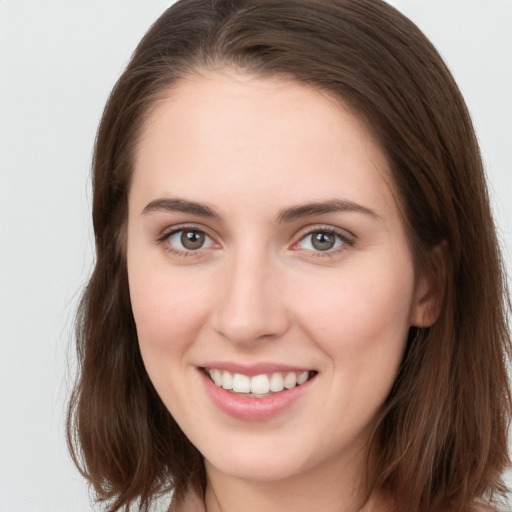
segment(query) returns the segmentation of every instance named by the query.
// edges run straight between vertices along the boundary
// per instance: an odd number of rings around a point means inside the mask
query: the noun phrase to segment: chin
[[[331,473],[344,466],[343,461],[360,456],[362,451],[358,450],[358,454],[354,454],[351,449],[345,449],[339,445],[337,450],[330,446],[323,446],[313,442],[309,439],[293,439],[293,436],[274,438],[271,433],[264,434],[260,432],[259,436],[253,436],[253,443],[250,436],[246,436],[242,439],[232,439],[216,444],[220,449],[211,446],[204,446],[204,454],[207,471],[218,472],[240,480],[256,482],[273,482],[299,479],[303,477],[309,478],[314,473],[323,473],[324,469]],[[353,444],[358,444],[355,438]]]
[[[240,480],[256,482],[272,482],[289,479],[299,474],[307,469],[306,465],[302,462],[297,460],[284,459],[277,457],[269,457],[268,452],[249,457],[235,455],[227,457],[219,457],[220,460],[212,460],[206,459],[206,465],[215,470],[224,474]]]

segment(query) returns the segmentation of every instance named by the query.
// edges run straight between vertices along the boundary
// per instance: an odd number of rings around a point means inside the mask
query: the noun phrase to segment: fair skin
[[[360,485],[367,462],[369,436],[376,417],[393,384],[403,353],[409,326],[431,324],[431,285],[417,276],[398,209],[386,159],[361,122],[340,103],[302,84],[281,78],[256,78],[225,69],[200,73],[182,80],[151,111],[139,140],[129,198],[127,259],[131,299],[143,359],[153,384],[176,421],[205,458],[208,480],[206,503],[207,512],[361,511],[366,496]],[[386,510],[373,496],[363,510]],[[271,380],[278,390],[291,377],[290,389],[267,391]],[[233,374],[239,374],[235,391],[226,389]]]

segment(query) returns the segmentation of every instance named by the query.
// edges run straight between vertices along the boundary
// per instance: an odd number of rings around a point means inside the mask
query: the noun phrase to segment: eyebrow
[[[374,210],[350,201],[344,200],[334,199],[330,201],[309,203],[284,209],[279,213],[277,218],[280,223],[286,223],[302,218],[336,212],[353,212],[365,214],[377,219],[381,218]],[[177,198],[161,198],[152,201],[143,209],[142,214],[145,215],[155,212],[178,212],[187,213],[207,218],[220,219],[220,215],[211,208],[201,203]]]
[[[280,212],[278,219],[281,222],[290,222],[305,217],[313,216],[336,212],[353,212],[365,214],[377,219],[381,218],[374,210],[350,201],[334,199],[328,201],[311,203],[297,206],[285,209]]]
[[[201,203],[175,198],[162,198],[151,201],[146,206],[141,213],[145,215],[155,212],[179,212],[192,214],[203,217],[217,219],[221,217],[211,208]]]

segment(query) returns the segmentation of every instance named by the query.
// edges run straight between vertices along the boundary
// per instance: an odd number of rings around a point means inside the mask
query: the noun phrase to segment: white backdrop
[[[142,34],[171,1],[155,0],[91,0],[79,3],[66,0],[0,0],[0,512],[84,512],[92,510],[85,485],[68,458],[64,438],[64,409],[73,371],[72,324],[78,294],[90,271],[93,257],[89,204],[89,165],[95,131],[106,97]],[[487,168],[498,225],[506,253],[508,268],[512,269],[512,63],[512,0],[398,0],[391,2],[414,20],[434,42],[452,69],[473,114]]]

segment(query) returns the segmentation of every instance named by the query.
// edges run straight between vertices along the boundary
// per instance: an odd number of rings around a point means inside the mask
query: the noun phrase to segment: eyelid
[[[169,252],[184,256],[198,256],[202,255],[204,251],[213,247],[209,246],[195,250],[188,250],[180,249],[171,245],[168,241],[171,236],[182,231],[196,231],[202,233],[211,240],[213,246],[219,246],[220,244],[216,241],[216,237],[211,234],[211,230],[202,225],[194,223],[184,223],[180,224],[169,226],[162,230],[155,240],[157,244],[165,245],[165,249]]]
[[[339,253],[356,244],[357,238],[354,234],[344,229],[328,224],[315,224],[301,228],[294,237],[295,241],[290,248],[293,250],[306,252],[317,257],[331,257]],[[158,244],[166,245],[166,250],[184,257],[189,256],[198,256],[203,255],[204,251],[213,248],[210,246],[193,250],[183,250],[175,247],[167,242],[170,236],[181,231],[189,230],[202,232],[212,241],[214,248],[219,248],[221,244],[217,243],[216,236],[212,234],[210,229],[203,225],[195,223],[184,223],[170,226],[162,230],[155,241]],[[303,249],[298,246],[306,237],[319,232],[324,232],[336,236],[343,242],[340,247],[323,251],[319,251]]]
[[[294,250],[308,252],[315,255],[315,257],[331,257],[336,254],[347,249],[347,245],[349,247],[356,245],[357,238],[355,235],[344,229],[330,225],[322,224],[318,224],[314,225],[311,225],[301,229],[294,238],[296,240],[292,245],[291,249]],[[324,251],[318,251],[303,249],[297,246],[307,237],[320,232],[331,234],[339,238],[344,243],[339,247]]]

